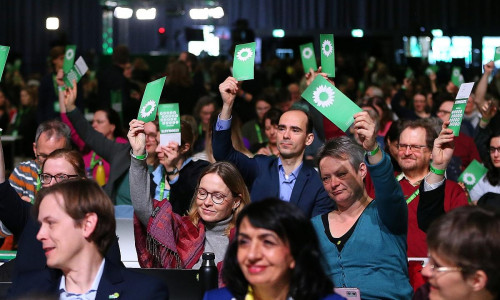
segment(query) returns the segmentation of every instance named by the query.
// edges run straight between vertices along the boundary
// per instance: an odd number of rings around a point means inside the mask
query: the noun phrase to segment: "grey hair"
[[[46,133],[47,137],[50,138],[54,136],[57,138],[65,138],[65,148],[70,150],[71,146],[71,131],[68,125],[60,121],[56,120],[49,120],[42,123],[37,127],[35,139],[35,143],[38,147],[38,141],[42,133]]]
[[[321,147],[316,156],[316,163],[319,167],[319,163],[323,158],[328,157],[345,160],[349,160],[349,162],[353,168],[357,170],[359,168],[360,164],[364,162],[365,151],[362,147],[350,138],[346,136],[341,136],[328,141]]]

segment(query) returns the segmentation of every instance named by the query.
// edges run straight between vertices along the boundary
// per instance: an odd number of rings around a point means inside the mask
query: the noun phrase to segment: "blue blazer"
[[[138,273],[116,265],[106,260],[102,276],[97,289],[96,300],[105,300],[112,299],[109,295],[117,295],[119,300],[128,299],[134,300],[137,299],[169,299],[169,295],[167,286],[159,280],[144,274]],[[59,270],[47,268],[41,271],[37,271],[20,274],[13,282],[11,289],[9,293],[9,298],[16,298],[35,294],[40,295],[59,296],[59,286],[62,274]]]
[[[203,300],[230,300],[235,299],[231,292],[226,288],[220,288],[222,289],[217,289],[209,291],[206,292],[204,296]],[[345,298],[337,294],[331,294],[326,296],[318,300],[345,300]]]
[[[232,145],[231,138],[231,130],[216,131],[214,127],[212,139],[213,155],[217,161],[224,160],[235,164],[242,175],[250,191],[252,201],[259,201],[270,197],[279,198],[280,190],[278,162],[279,158],[261,155],[257,155],[253,158],[249,158],[245,155],[235,150]],[[324,189],[319,175],[313,167],[304,162],[296,181],[289,201],[299,207],[304,213],[309,218],[332,211],[334,208],[334,201],[330,199],[328,195]]]

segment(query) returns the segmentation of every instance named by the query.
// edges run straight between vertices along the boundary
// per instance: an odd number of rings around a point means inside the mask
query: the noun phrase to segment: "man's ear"
[[[314,140],[314,135],[313,133],[309,133],[308,135],[307,133],[306,140],[306,146],[308,146],[312,144]]]
[[[93,212],[89,213],[87,213],[81,225],[83,232],[85,238],[89,238],[94,231],[97,225],[98,220],[98,216]]]

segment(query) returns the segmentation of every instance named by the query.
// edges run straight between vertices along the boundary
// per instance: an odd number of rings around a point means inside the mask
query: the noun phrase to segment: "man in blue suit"
[[[295,204],[310,218],[331,211],[334,205],[332,200],[328,196],[324,189],[319,176],[312,166],[305,164],[303,159],[305,148],[313,142],[314,136],[312,132],[312,121],[307,112],[297,109],[293,109],[283,113],[278,123],[277,144],[279,152],[279,157],[257,155],[253,158],[249,158],[232,147],[230,126],[231,122],[232,107],[238,90],[238,82],[234,77],[229,77],[218,87],[224,103],[215,127],[212,138],[213,154],[216,160],[225,160],[234,163],[242,174],[247,185],[250,189],[252,201],[259,201],[269,197],[278,197],[282,200]]]
[[[115,221],[113,204],[101,188],[94,181],[86,180],[70,180],[42,189],[38,194],[34,209],[41,226],[36,238],[41,242],[47,261],[47,268],[43,270],[19,274],[14,281],[9,296],[14,297],[40,295],[53,296],[64,299],[168,299],[168,291],[166,286],[156,279],[131,271],[104,258],[105,253],[115,238]]]

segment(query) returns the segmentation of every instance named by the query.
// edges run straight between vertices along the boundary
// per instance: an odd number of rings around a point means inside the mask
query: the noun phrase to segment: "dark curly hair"
[[[274,198],[270,198],[262,201],[252,203],[244,208],[238,216],[236,223],[236,237],[230,244],[226,253],[222,275],[227,287],[238,300],[243,300],[247,292],[249,283],[244,276],[237,260],[239,229],[243,219],[247,218],[251,225],[258,228],[263,228],[275,232],[279,238],[288,244],[292,255],[295,261],[295,267],[292,271],[288,296],[296,300],[319,299],[333,292],[334,285],[324,272],[320,261],[321,257],[318,240],[314,229],[311,223],[299,208],[289,203]]]
[[[491,155],[487,155],[485,162],[485,166],[487,167],[488,171],[486,175],[486,179],[488,180],[491,185],[495,186],[499,184],[500,182],[500,168],[495,167],[491,159]],[[500,137],[500,128],[495,128],[492,133],[488,140],[487,144],[487,148],[488,150],[491,144],[491,140],[496,137]]]

